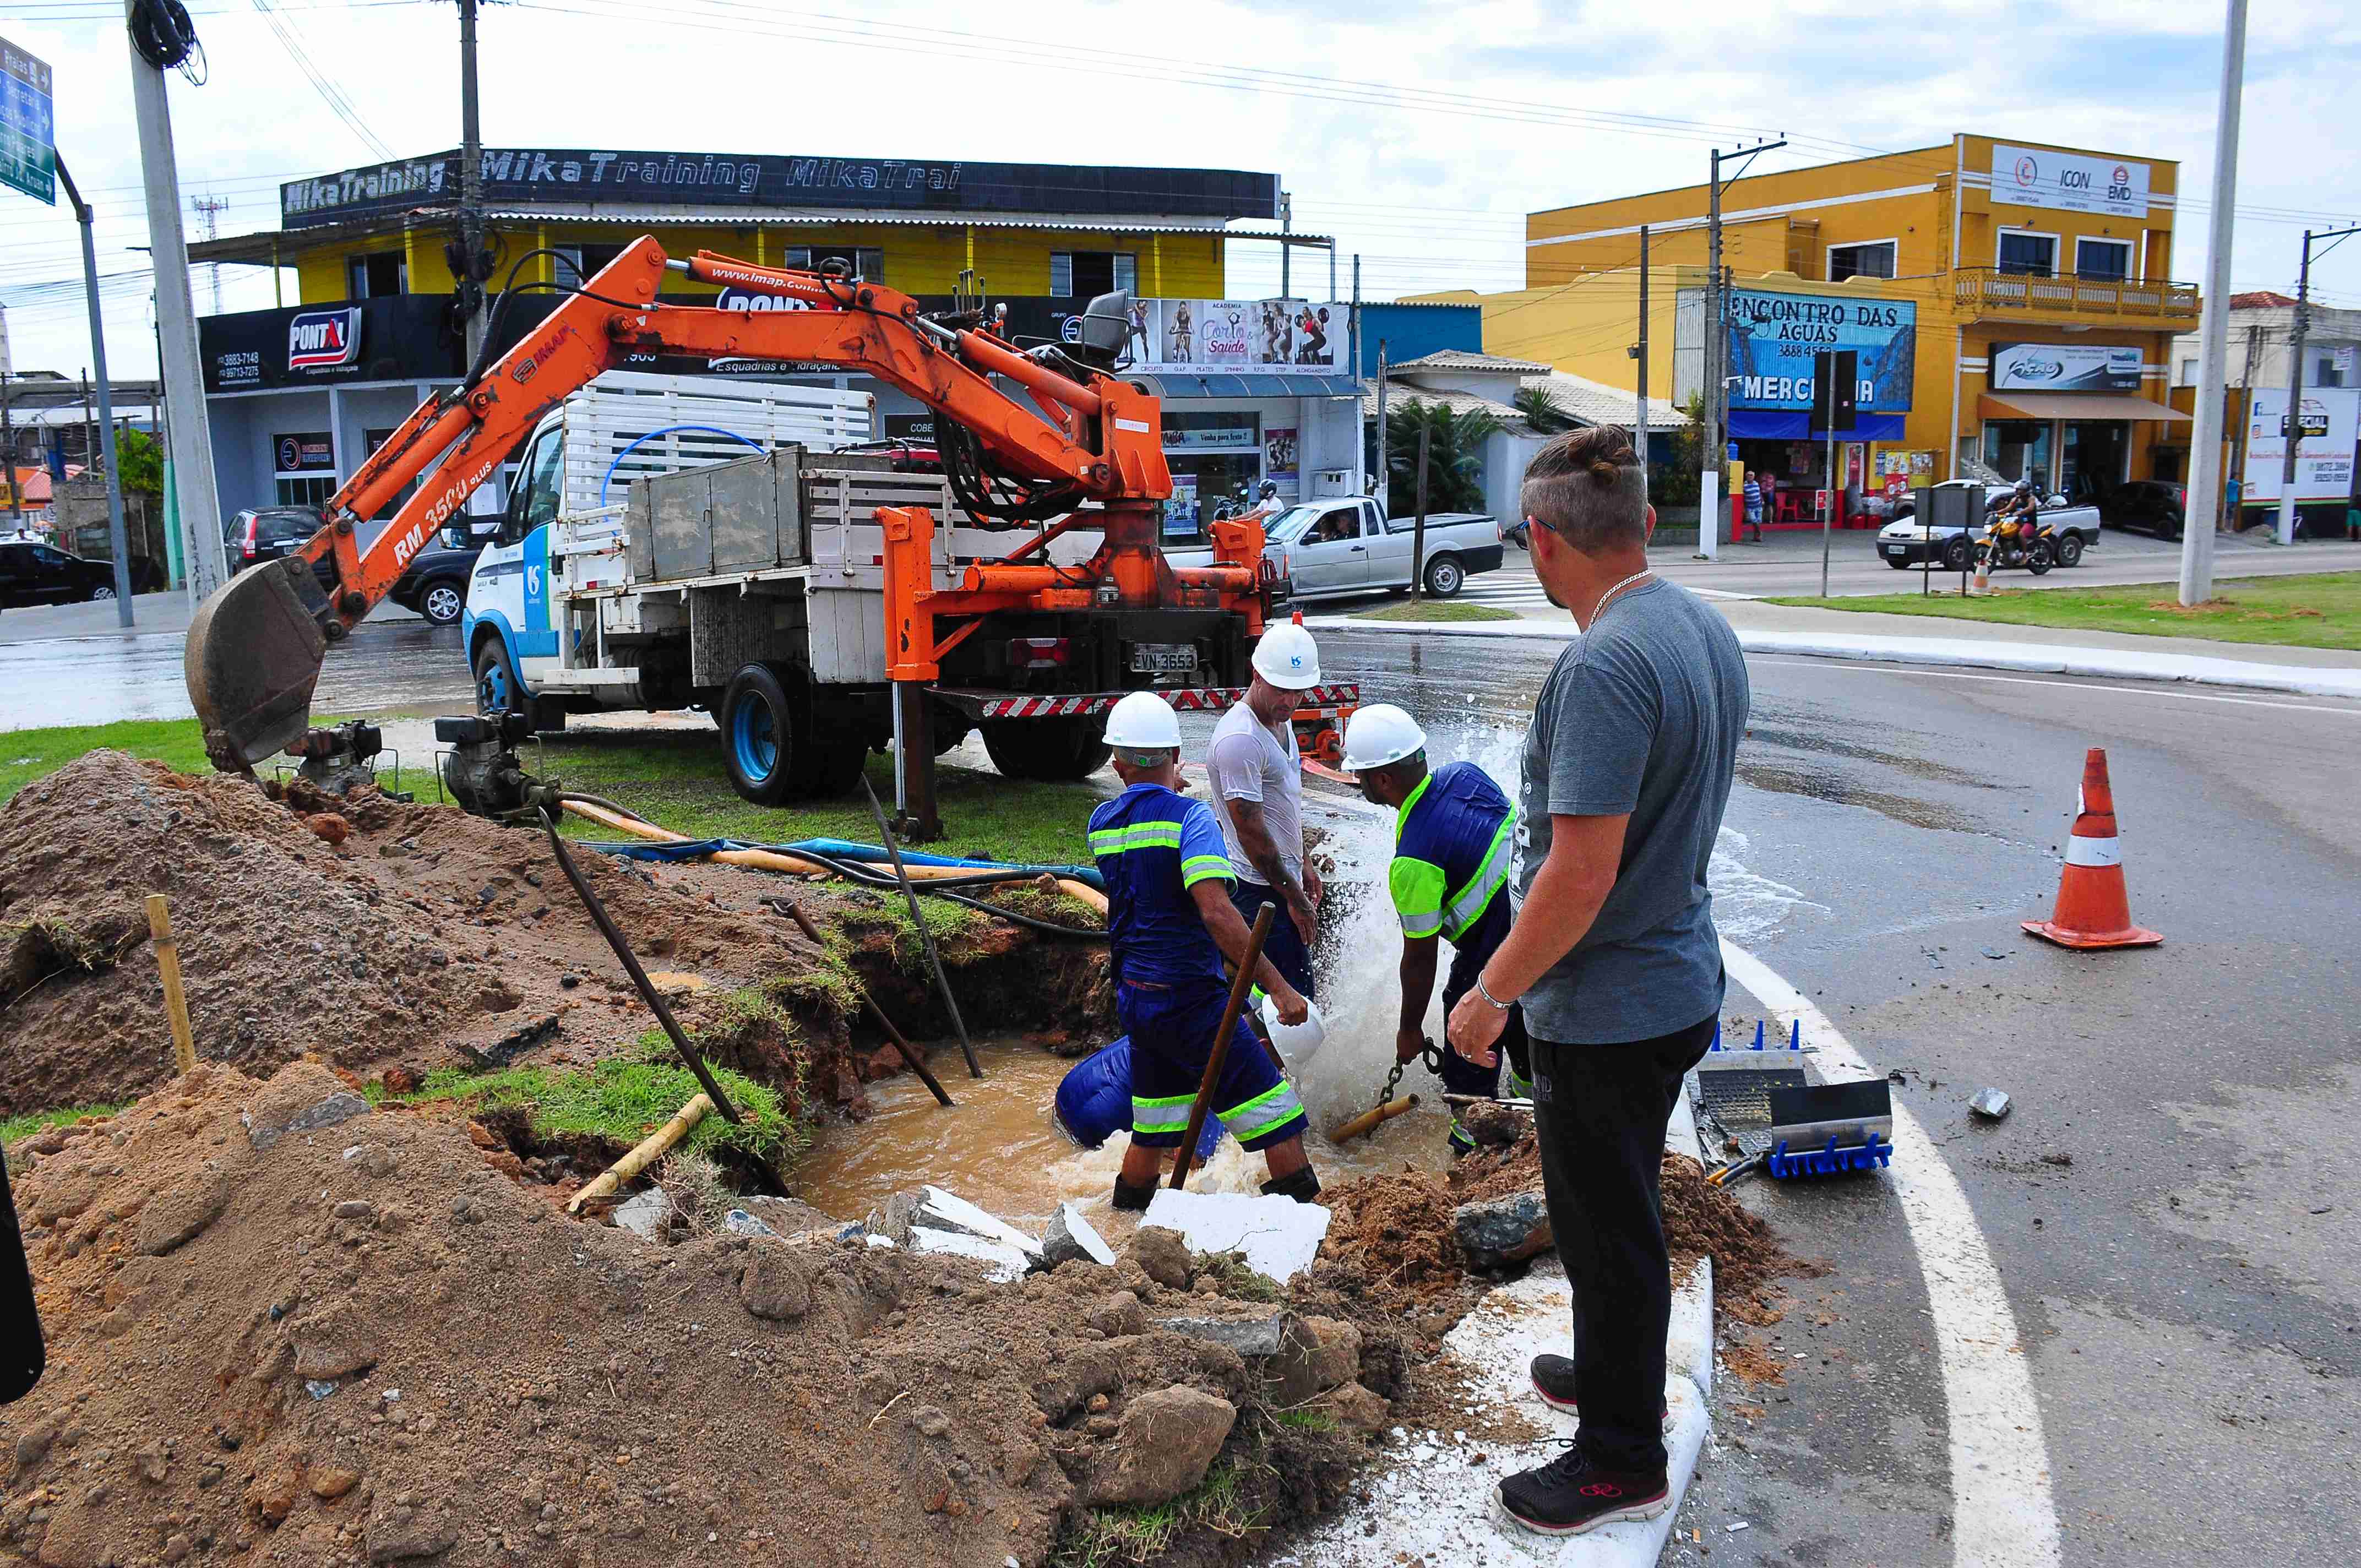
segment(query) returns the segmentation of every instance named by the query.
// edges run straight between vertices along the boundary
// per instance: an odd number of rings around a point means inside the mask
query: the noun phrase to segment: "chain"
[[[1420,1061],[1429,1071],[1439,1077],[1443,1071],[1444,1058],[1441,1049],[1429,1038],[1422,1038],[1421,1050],[1413,1059]],[[1409,1062],[1398,1060],[1390,1071],[1377,1102],[1378,1106],[1384,1106],[1391,1101]]]

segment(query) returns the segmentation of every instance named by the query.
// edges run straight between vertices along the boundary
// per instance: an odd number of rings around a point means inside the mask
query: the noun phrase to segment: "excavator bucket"
[[[311,701],[327,644],[318,617],[328,606],[309,562],[297,554],[240,574],[207,598],[195,611],[187,632],[183,673],[209,757],[218,770],[243,771],[294,744],[310,726]]]

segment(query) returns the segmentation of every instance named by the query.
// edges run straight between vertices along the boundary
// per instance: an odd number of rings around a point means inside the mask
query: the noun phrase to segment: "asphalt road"
[[[1819,593],[1820,542],[1817,534],[1771,533],[1762,544],[1725,544],[1717,562],[1694,561],[1688,545],[1651,551],[1651,567],[1666,577],[1704,592],[1757,597],[1808,596]],[[2007,571],[1998,575],[2008,587],[2089,587],[2124,584],[2178,582],[2180,546],[2141,534],[2111,530],[2074,569],[2056,569],[2037,578],[2025,571]],[[2217,539],[2215,567],[2218,579],[2361,569],[2361,544],[2311,542],[2291,549],[2258,544],[2236,535]],[[1829,592],[1839,597],[1916,591],[1926,573],[1919,569],[1894,571],[1873,553],[1873,532],[1854,530],[1830,537]],[[1470,576],[1462,596],[1466,600],[1530,612],[1548,609],[1526,554],[1510,546],[1499,571]],[[1319,601],[1322,611],[1345,610],[1384,600],[1383,596]]]
[[[2350,1188],[2349,1125],[2361,1106],[2361,982],[2345,952],[2361,852],[2347,787],[2361,759],[2361,705],[1756,656],[1753,716],[1716,883],[1724,932],[1810,995],[1916,1114],[1961,1186],[2004,1281],[2037,1403],[2064,1561],[2072,1563],[2345,1563],[2361,1520],[2352,1497],[2361,1475],[2361,1203]],[[1885,1179],[1786,1187],[1760,1179],[1741,1190],[1798,1253],[1830,1266],[1759,1341],[1790,1367],[1784,1387],[1723,1380],[1714,1400],[1719,1443],[1686,1501],[1670,1563],[1946,1564],[1953,1562],[1952,1437],[1916,1245]],[[1331,633],[1323,661],[1421,714],[1446,744],[1500,754],[1556,647]],[[2135,917],[2168,935],[2163,948],[2084,957],[2036,944],[2015,924],[2049,909],[2087,745],[2109,749]],[[1971,1124],[1965,1101],[1987,1083],[2008,1090],[2015,1109],[1999,1126]],[[1733,988],[1730,1016],[1761,1014]]]

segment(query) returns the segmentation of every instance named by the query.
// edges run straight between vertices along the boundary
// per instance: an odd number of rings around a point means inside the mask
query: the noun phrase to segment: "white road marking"
[[[2020,1336],[2000,1277],[1964,1192],[1916,1118],[1899,1102],[1894,1106],[1895,1158],[1886,1173],[1900,1204],[1925,1280],[1948,1407],[1955,1563],[1960,1568],[2051,1568],[2062,1560],[2042,1421]],[[1832,1024],[1801,992],[1752,954],[1725,940],[1721,945],[1728,973],[1784,1023],[1801,1019],[1805,1037],[1817,1044],[1818,1062],[1841,1079],[1878,1077]]]
[[[2094,684],[2066,674],[2048,678],[1974,674],[1915,666],[1888,667],[1868,663],[1784,658],[1765,653],[1748,653],[1748,659],[1781,666],[1880,674],[2057,687],[2071,681],[2073,690],[2107,692],[2331,714],[2361,718],[2361,706],[2338,707],[2268,699],[2210,695],[2186,691],[2166,685],[2135,687]]]

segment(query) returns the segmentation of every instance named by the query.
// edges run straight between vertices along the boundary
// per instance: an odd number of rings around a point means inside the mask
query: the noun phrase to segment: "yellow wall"
[[[646,231],[617,225],[575,225],[555,222],[544,225],[495,225],[495,249],[503,256],[501,269],[538,246],[618,245],[651,231],[675,258],[705,248],[746,260],[775,264],[793,247],[874,247],[884,251],[884,282],[906,293],[937,294],[952,292],[961,270],[973,267],[994,295],[1046,295],[1049,291],[1049,253],[1068,249],[1130,251],[1137,257],[1138,291],[1150,296],[1221,297],[1226,289],[1224,239],[1219,234],[1133,235],[1089,231],[992,229],[958,225],[652,225]],[[436,226],[344,241],[293,256],[302,303],[336,303],[347,298],[346,258],[398,250],[408,257],[410,292],[448,293],[455,284],[443,255],[448,231]],[[522,275],[549,280],[555,263],[543,258]],[[666,290],[686,294],[711,292],[708,287],[678,280]]]
[[[1910,299],[1917,307],[1916,388],[1904,445],[1937,451],[1939,477],[1948,477],[1955,435],[1981,435],[1988,356],[1994,341],[2139,346],[2154,372],[2167,366],[2172,336],[2194,323],[2176,319],[2151,331],[2135,318],[2079,312],[2023,321],[1977,320],[1954,299],[1954,227],[1959,269],[1993,269],[2002,229],[2019,228],[2057,236],[2059,271],[2071,273],[2078,236],[2130,240],[2136,275],[2155,280],[2170,277],[2173,209],[2155,203],[2178,193],[2177,163],[2121,154],[2149,168],[2151,204],[2145,221],[2033,208],[1997,200],[1987,187],[1994,137],[1969,135],[1943,146],[1735,180],[1723,190],[1724,261],[1741,287]],[[1707,190],[1700,185],[1529,214],[1525,290],[1482,297],[1460,291],[1421,298],[1482,304],[1487,352],[1545,360],[1567,372],[1625,389],[1636,384],[1627,346],[1636,340],[1638,225],[1650,225],[1652,392],[1669,389],[1675,290],[1702,288],[1708,261]],[[1828,247],[1893,239],[1896,244],[1896,279],[1826,283]],[[2179,439],[2153,422],[2133,421],[2131,474],[2147,475],[2151,444]],[[2164,402],[2168,378],[2158,373],[2144,382],[2143,396]],[[2003,137],[2011,146],[2117,156]]]

